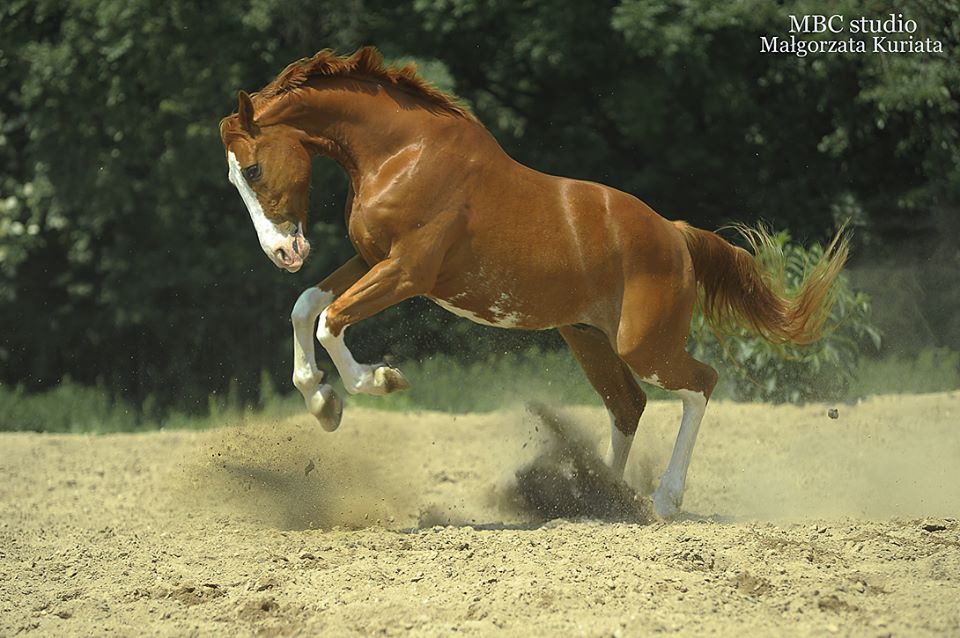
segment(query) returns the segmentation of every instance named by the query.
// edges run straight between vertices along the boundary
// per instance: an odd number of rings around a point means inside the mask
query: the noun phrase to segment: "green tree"
[[[235,105],[237,87],[257,87],[300,51],[303,35],[285,18],[279,26],[282,3],[255,3],[244,13],[232,3],[75,1],[70,2],[16,2],[3,8],[3,121],[5,141],[0,157],[11,171],[4,174],[0,244],[2,252],[3,379],[36,388],[56,383],[65,372],[88,384],[98,379],[115,392],[139,401],[156,392],[165,403],[205,405],[208,392],[225,389],[236,375],[245,388],[258,388],[261,368],[275,366],[286,350],[288,310],[301,284],[265,267],[244,211],[227,180],[217,124]],[[312,265],[315,278],[344,258],[341,230],[321,218],[312,233],[320,258]],[[332,203],[339,177],[329,169],[319,173],[320,210]],[[338,12],[329,2],[326,32],[317,22],[317,34],[337,45]]]
[[[960,187],[958,3],[954,0],[925,0],[900,10],[891,3],[844,0],[830,10],[851,15],[903,12],[918,20],[922,33],[944,41],[944,55],[778,57],[759,54],[759,36],[786,32],[786,16],[821,10],[810,1],[714,3],[703,0],[624,0],[616,2],[429,0],[343,2],[295,0],[252,0],[248,3],[126,0],[11,0],[0,8],[0,382],[36,389],[52,386],[68,373],[77,383],[100,384],[138,404],[206,408],[208,393],[235,387],[245,401],[256,398],[264,369],[282,389],[289,381],[289,309],[301,289],[321,278],[351,255],[342,218],[346,177],[331,161],[317,162],[312,208],[313,258],[296,278],[276,271],[263,258],[241,203],[228,182],[217,130],[218,119],[235,108],[236,89],[256,90],[289,62],[328,46],[347,52],[362,44],[376,44],[392,59],[414,59],[429,78],[466,99],[512,156],[543,171],[605,182],[642,197],[663,214],[709,228],[763,218],[807,244],[827,238],[838,220],[853,219],[859,241],[854,267],[895,252],[910,262],[917,294],[901,294],[932,329],[923,339],[944,345],[960,345],[960,294],[954,284],[960,265],[956,242]],[[408,358],[440,351],[469,360],[531,344],[559,348],[556,335],[499,332],[469,324],[415,300],[351,329],[348,338],[361,358]],[[877,307],[887,326],[903,315],[882,269],[856,279],[881,294]]]

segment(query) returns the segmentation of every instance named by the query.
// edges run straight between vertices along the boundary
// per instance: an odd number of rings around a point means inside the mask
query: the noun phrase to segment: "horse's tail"
[[[695,277],[703,289],[702,307],[706,320],[717,331],[728,332],[738,326],[748,327],[772,343],[810,343],[821,338],[835,296],[834,283],[848,256],[849,239],[842,229],[838,232],[813,269],[809,271],[799,290],[792,294],[785,293],[785,259],[782,251],[768,231],[761,227],[734,226],[750,245],[753,253],[732,245],[715,233],[695,228],[683,222],[675,222],[685,241],[693,262]]]

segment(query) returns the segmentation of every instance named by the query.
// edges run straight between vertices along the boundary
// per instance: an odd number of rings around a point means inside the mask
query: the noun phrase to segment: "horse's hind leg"
[[[677,439],[667,468],[653,497],[655,511],[662,517],[668,518],[677,515],[682,501],[686,477],[699,428],[707,403],[717,381],[717,373],[713,368],[693,358],[684,350],[691,311],[685,304],[679,303],[672,308],[663,305],[654,319],[641,310],[630,316],[626,314],[622,317],[617,339],[617,351],[620,356],[642,380],[671,391],[683,401],[683,414]],[[623,310],[633,307],[625,302]]]
[[[686,477],[699,428],[711,393],[716,382],[717,374],[712,368],[685,354],[685,360],[673,364],[684,369],[681,375],[677,376],[686,380],[673,383],[677,387],[672,391],[681,398],[683,406],[682,419],[674,448],[667,469],[663,475],[653,497],[655,511],[662,517],[672,517],[679,512],[683,497]],[[673,373],[667,373],[668,377],[673,378]]]
[[[653,496],[654,508],[658,515],[665,518],[673,517],[679,512],[683,497],[686,477],[701,422],[704,415],[706,406],[717,380],[717,374],[714,369],[694,359],[682,349],[657,369],[651,370],[646,362],[634,368],[643,378],[671,391],[682,400],[683,408],[682,419],[674,448],[668,465]]]
[[[606,335],[594,328],[587,326],[567,326],[559,328],[559,332],[573,352],[591,384],[602,398],[610,417],[610,442],[605,462],[618,477],[622,477],[629,452],[641,416],[646,404],[646,396],[634,379],[629,369],[612,348]]]

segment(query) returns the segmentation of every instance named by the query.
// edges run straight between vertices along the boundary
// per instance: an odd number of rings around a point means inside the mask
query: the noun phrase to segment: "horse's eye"
[[[250,182],[254,181],[260,178],[262,173],[260,164],[258,163],[242,169],[242,173],[245,179]]]

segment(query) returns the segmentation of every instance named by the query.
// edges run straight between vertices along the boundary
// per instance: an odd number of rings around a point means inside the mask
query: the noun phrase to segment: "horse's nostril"
[[[290,261],[290,259],[286,252],[283,248],[277,248],[274,253],[278,260],[283,264],[288,264]]]

